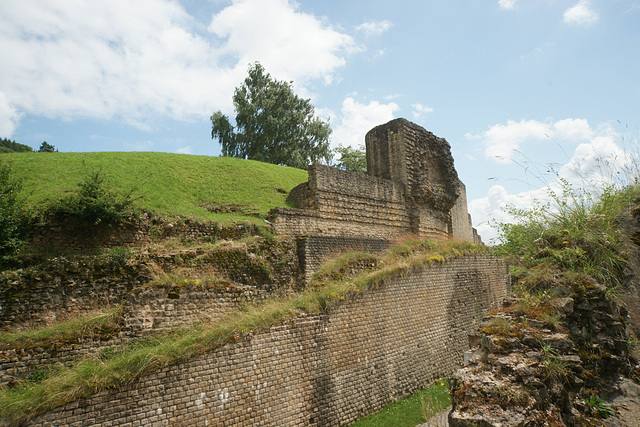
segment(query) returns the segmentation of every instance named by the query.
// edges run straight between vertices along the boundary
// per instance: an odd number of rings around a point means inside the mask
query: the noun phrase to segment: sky
[[[245,78],[250,65],[258,60],[275,79],[292,81],[297,94],[312,101],[318,116],[331,122],[333,145],[361,146],[368,129],[403,116],[450,142],[457,172],[466,186],[472,222],[486,242],[496,237],[492,222],[511,220],[502,207],[508,204],[526,209],[534,199],[546,199],[548,190],[559,191],[561,181],[598,188],[627,179],[636,172],[640,129],[640,0],[276,0],[3,0],[0,4],[0,52],[6,60],[0,70],[0,136],[37,148],[44,140],[64,152],[109,151],[148,151],[219,156],[221,146],[211,138],[210,115],[219,110],[233,118],[232,92]]]

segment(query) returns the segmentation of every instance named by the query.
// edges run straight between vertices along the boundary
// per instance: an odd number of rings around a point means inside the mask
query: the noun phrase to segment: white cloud
[[[598,21],[599,17],[597,13],[591,8],[588,0],[580,0],[576,5],[566,10],[563,16],[563,21],[568,24],[575,25],[584,26],[586,27],[591,25]]]
[[[469,203],[469,211],[476,227],[486,243],[497,236],[496,230],[490,224],[497,222],[511,222],[515,221],[502,208],[507,205],[512,205],[518,208],[529,209],[535,199],[544,202],[550,201],[548,193],[549,189],[557,194],[562,194],[561,178],[572,185],[577,195],[582,192],[596,194],[608,185],[615,184],[623,185],[631,181],[638,173],[640,162],[638,147],[620,147],[616,142],[618,136],[611,132],[607,126],[602,126],[606,133],[592,134],[592,139],[577,146],[568,162],[560,167],[556,175],[548,184],[528,191],[515,194],[510,194],[502,185],[494,185],[484,197],[473,200]]]
[[[412,114],[414,119],[419,119],[425,115],[434,111],[433,107],[426,106],[422,104],[418,103],[411,105],[413,109],[413,110]]]
[[[331,140],[333,146],[342,145],[356,147],[364,144],[366,133],[373,128],[394,119],[394,112],[400,109],[398,105],[392,102],[384,104],[377,101],[372,101],[367,104],[363,104],[356,101],[352,97],[348,97],[343,101],[342,110],[342,117],[339,125],[334,125],[334,129]]]
[[[0,131],[12,132],[23,113],[63,119],[87,118],[108,119],[118,118],[139,128],[149,128],[151,122],[168,118],[187,121],[205,119],[217,108],[230,113],[233,89],[244,79],[249,62],[260,61],[275,78],[304,82],[313,79],[329,82],[355,44],[350,37],[329,27],[313,16],[300,12],[294,4],[286,0],[236,0],[211,18],[210,33],[200,33],[196,22],[177,2],[169,0],[112,0],[104,2],[53,2],[46,0],[0,1],[0,50],[11,59],[11,66],[0,69]]]
[[[498,0],[499,6],[504,9],[510,10],[515,8],[515,4],[517,0]]]
[[[390,21],[386,20],[381,21],[373,21],[365,22],[357,26],[356,30],[361,32],[368,36],[374,36],[379,35],[388,31],[393,25]]]
[[[193,150],[193,147],[189,145],[186,146],[182,147],[181,147],[176,150],[177,153],[182,154],[192,154]]]
[[[553,124],[554,135],[558,138],[575,141],[586,140],[593,138],[594,132],[591,128],[586,119],[570,119],[559,120]]]
[[[5,95],[1,90],[0,93],[0,138],[7,138],[11,137],[18,123],[21,116],[11,104]]]
[[[210,32],[225,40],[221,52],[227,55],[237,56],[243,70],[249,62],[258,60],[276,77],[291,80],[314,78],[329,80],[334,71],[345,64],[344,54],[357,49],[351,37],[326,26],[315,17],[298,11],[296,6],[288,0],[235,0],[233,4],[214,16],[209,27]]]
[[[483,137],[485,145],[485,157],[491,158],[500,163],[511,163],[513,154],[520,146],[524,142],[531,139],[536,140],[541,140],[547,137],[551,132],[551,128],[548,124],[533,120],[522,120],[518,123],[509,119],[506,125],[495,125],[490,128],[484,133]]]
[[[518,122],[509,119],[506,125],[499,124],[492,126],[484,133],[480,135],[465,135],[470,139],[482,139],[485,146],[485,158],[491,158],[497,162],[507,164],[512,162],[514,155],[525,142],[539,142],[553,138],[563,140],[578,141],[589,140],[594,134],[586,119],[574,119],[570,118],[554,122],[550,121],[543,122],[535,120],[522,120]]]
[[[493,225],[503,222],[510,222],[514,219],[502,209],[504,206],[511,205],[523,208],[527,208],[531,206],[534,194],[533,192],[527,192],[519,194],[509,194],[503,186],[499,185],[495,185],[488,191],[487,196],[469,201],[468,208],[475,227],[485,243],[491,243],[497,237],[497,233]]]

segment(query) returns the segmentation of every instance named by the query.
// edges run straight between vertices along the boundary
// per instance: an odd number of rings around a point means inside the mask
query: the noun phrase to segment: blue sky
[[[219,145],[210,138],[210,115],[218,109],[233,117],[232,93],[245,77],[249,64],[259,60],[276,79],[292,80],[297,93],[312,100],[320,117],[329,118],[333,131],[332,145],[360,145],[368,129],[397,117],[406,117],[449,141],[460,177],[466,183],[471,215],[485,240],[494,235],[488,221],[509,219],[500,207],[506,203],[527,207],[533,198],[545,198],[546,188],[558,189],[554,173],[570,181],[600,187],[634,163],[640,124],[640,0],[451,0],[447,1],[265,0],[111,0],[107,1],[5,0],[0,3],[0,49],[6,62],[0,73],[0,135],[37,148],[45,140],[61,151],[155,151],[203,155],[220,155]]]

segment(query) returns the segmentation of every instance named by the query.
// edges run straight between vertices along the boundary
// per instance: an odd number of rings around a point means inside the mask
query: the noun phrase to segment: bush
[[[126,221],[132,217],[135,212],[134,203],[135,199],[133,195],[135,189],[125,192],[113,190],[107,186],[106,179],[100,170],[87,174],[83,182],[79,183],[77,191],[60,200],[54,205],[52,213],[56,216],[69,217],[75,218],[83,222],[90,223],[96,225],[104,223],[110,226]]]
[[[551,193],[552,203],[545,204],[537,203],[529,210],[510,208],[509,213],[519,221],[515,224],[501,223],[498,227],[502,244],[497,250],[503,254],[518,257],[526,267],[548,264],[591,276],[607,286],[616,286],[623,280],[626,257],[619,229],[620,216],[631,207],[640,194],[640,186],[635,183],[622,187],[609,186],[599,193],[587,193],[575,189],[565,181],[562,194]]]
[[[21,183],[12,177],[12,165],[4,162],[0,162],[0,266],[6,265],[14,261],[19,248],[24,243],[22,239],[23,229],[22,224],[23,220],[22,201],[20,196],[21,188]]]

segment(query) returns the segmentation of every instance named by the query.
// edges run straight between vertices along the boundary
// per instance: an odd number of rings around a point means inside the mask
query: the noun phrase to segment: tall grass
[[[620,231],[620,222],[624,214],[637,203],[640,196],[640,185],[634,182],[624,186],[612,184],[601,190],[589,192],[582,188],[576,188],[565,180],[560,179],[562,186],[562,193],[549,192],[550,202],[545,203],[537,202],[529,209],[507,208],[509,213],[516,219],[516,223],[504,223],[498,224],[501,245],[497,249],[500,254],[518,257],[526,267],[533,267],[545,263],[550,263],[564,269],[582,273],[611,286],[616,286],[623,280],[626,255]]]

